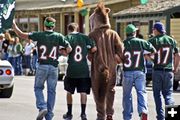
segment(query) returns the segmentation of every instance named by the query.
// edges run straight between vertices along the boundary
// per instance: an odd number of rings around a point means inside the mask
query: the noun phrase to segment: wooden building
[[[99,1],[97,0],[84,0],[84,4],[82,8],[78,8],[76,3],[72,0],[64,0],[66,1],[60,0],[16,0],[15,18],[20,27],[25,31],[29,32],[30,31],[38,31],[43,30],[43,20],[48,16],[54,17],[56,20],[56,27],[55,31],[60,32],[64,34],[67,34],[67,25],[71,22],[75,22],[79,23],[80,28],[80,32],[87,34],[89,33],[89,17],[93,10],[96,6]],[[112,25],[112,28],[115,29],[115,19],[113,19],[113,14],[121,10],[135,6],[139,4],[139,0],[102,0],[105,4],[107,8],[108,6],[111,10],[110,16],[110,20]]]
[[[166,27],[167,34],[170,35],[174,36],[175,38],[179,43],[180,46],[180,32],[179,34],[180,28],[180,0],[149,0],[149,2],[145,5],[140,5],[120,11],[114,14],[113,15],[116,21],[116,26],[117,30],[124,39],[125,37],[125,26],[129,23],[133,23],[139,27],[140,29],[141,34],[143,34],[146,40],[147,38],[148,40],[148,35],[152,33],[152,31],[153,23],[156,21],[160,21],[164,23]]]

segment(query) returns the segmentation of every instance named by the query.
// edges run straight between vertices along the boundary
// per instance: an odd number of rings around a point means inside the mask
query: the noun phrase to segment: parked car
[[[12,95],[14,84],[14,70],[11,64],[6,60],[0,60],[0,98],[10,98]]]
[[[177,73],[174,74],[173,88],[173,90],[175,90],[176,91],[179,85],[180,77],[180,66],[179,64]]]

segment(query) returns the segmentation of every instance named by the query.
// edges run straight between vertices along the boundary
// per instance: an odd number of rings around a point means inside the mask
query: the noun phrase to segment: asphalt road
[[[16,76],[15,79],[15,85],[13,94],[11,98],[9,99],[0,99],[0,120],[35,120],[36,117],[38,113],[38,111],[35,106],[35,98],[33,88],[34,81],[34,77],[20,76]],[[54,112],[55,115],[53,120],[63,120],[62,116],[66,111],[66,93],[63,89],[63,83],[62,81],[60,82],[59,80],[57,87],[57,95],[55,107]],[[114,120],[122,120],[122,87],[116,87],[116,93],[114,107],[115,109]],[[96,118],[96,112],[95,105],[92,94],[88,96],[87,110],[88,120],[95,120]],[[153,98],[152,94],[152,90],[151,87],[147,87],[148,95],[149,116],[149,120],[155,120],[155,107]],[[73,120],[80,120],[80,103],[79,94],[76,94],[72,97],[74,97],[73,103]],[[139,120],[138,114],[137,111],[137,106],[136,93],[134,89],[133,90],[133,108],[134,106],[133,120]],[[180,104],[180,91],[178,91],[173,94],[175,99],[176,104]]]

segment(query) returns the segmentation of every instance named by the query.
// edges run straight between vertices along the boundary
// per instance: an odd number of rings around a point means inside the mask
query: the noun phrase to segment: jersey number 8
[[[82,48],[80,46],[76,46],[75,51],[74,59],[76,62],[80,62],[82,59]]]

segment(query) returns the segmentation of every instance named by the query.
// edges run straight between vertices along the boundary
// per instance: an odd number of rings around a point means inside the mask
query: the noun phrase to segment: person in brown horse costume
[[[123,46],[120,38],[118,34],[113,30],[112,30],[110,25],[108,13],[110,12],[110,8],[105,8],[104,4],[101,1],[97,6],[94,11],[90,17],[90,25],[91,31],[89,35],[90,38],[95,41],[97,47],[97,51],[89,56],[90,61],[92,62],[91,71],[92,89],[96,105],[97,115],[97,119],[95,120],[113,120],[113,115],[114,111],[113,107],[115,91],[114,89],[116,81],[116,74],[115,70],[117,63],[120,63],[123,56]]]

